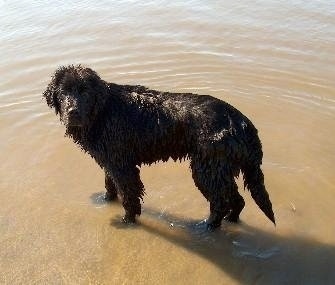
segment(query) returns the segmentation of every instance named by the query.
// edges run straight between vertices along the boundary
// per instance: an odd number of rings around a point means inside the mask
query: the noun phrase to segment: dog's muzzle
[[[79,111],[75,108],[70,108],[67,113],[68,115],[67,121],[69,126],[81,126],[82,124],[81,116],[80,115]]]

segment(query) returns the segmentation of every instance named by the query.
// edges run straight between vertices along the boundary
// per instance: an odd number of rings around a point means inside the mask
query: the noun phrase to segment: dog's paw
[[[224,219],[226,221],[233,223],[238,223],[239,221],[239,215],[237,215],[230,211],[230,213],[225,216]]]
[[[208,232],[212,232],[216,230],[218,228],[220,228],[221,224],[220,222],[220,224],[216,223],[207,223],[206,226],[206,228]]]
[[[232,223],[238,223],[239,221],[239,217],[233,216],[227,216],[223,218],[225,219],[224,220],[229,222]]]
[[[135,216],[131,216],[126,214],[127,215],[123,216],[122,221],[124,224],[127,224],[132,225],[130,224],[135,224],[136,222]]]
[[[116,193],[106,192],[104,196],[104,200],[108,202],[115,201],[119,198],[118,197]]]

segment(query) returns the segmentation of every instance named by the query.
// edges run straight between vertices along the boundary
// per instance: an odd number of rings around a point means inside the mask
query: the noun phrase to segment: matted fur
[[[55,110],[66,127],[66,135],[70,137],[86,152],[92,156],[105,172],[106,199],[115,199],[119,193],[125,210],[124,222],[135,222],[135,216],[141,214],[141,199],[143,199],[144,187],[141,181],[139,167],[143,164],[150,164],[160,160],[167,161],[170,157],[174,160],[187,158],[191,161],[190,166],[195,184],[210,203],[210,215],[207,223],[209,228],[219,227],[223,218],[236,223],[245,204],[237,189],[235,179],[242,171],[245,183],[256,203],[269,219],[275,223],[272,205],[264,185],[264,177],[260,167],[263,155],[260,141],[255,127],[246,116],[227,103],[210,96],[185,93],[173,93],[154,91],[141,86],[120,85],[103,81],[92,69],[73,65],[58,68],[43,95],[48,105]]]

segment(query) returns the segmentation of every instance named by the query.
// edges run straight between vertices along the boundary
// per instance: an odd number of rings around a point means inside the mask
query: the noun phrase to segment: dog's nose
[[[68,116],[68,122],[67,122],[69,126],[81,126],[81,119],[80,114],[77,108],[70,107],[67,112]]]
[[[79,113],[77,109],[72,107],[70,108],[69,108],[68,112],[69,116],[78,117],[79,115]]]

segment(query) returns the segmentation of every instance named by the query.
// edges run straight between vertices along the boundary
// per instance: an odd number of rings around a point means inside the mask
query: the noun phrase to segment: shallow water
[[[2,1],[0,5],[0,201],[0,284],[335,284],[335,209],[334,204],[335,120],[335,5],[333,1],[240,1],[232,3],[216,1],[148,1],[85,1],[60,4],[56,1]],[[58,65],[81,63],[92,67],[106,80],[119,83],[140,84],[160,90],[209,94],[231,103],[252,119],[259,130],[264,150],[263,168],[277,220],[277,227],[273,226],[256,207],[249,194],[242,191],[247,203],[239,225],[224,223],[218,232],[207,233],[194,225],[208,215],[208,204],[193,184],[187,162],[178,163],[170,162],[142,168],[141,173],[146,189],[142,215],[137,226],[125,227],[119,222],[124,209],[118,204],[105,204],[102,198],[104,184],[102,171],[68,139],[63,137],[64,131],[57,118],[41,99],[41,94]]]

